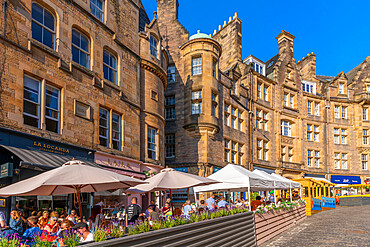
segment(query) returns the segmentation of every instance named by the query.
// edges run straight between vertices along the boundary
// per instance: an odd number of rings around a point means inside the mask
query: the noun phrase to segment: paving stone
[[[285,232],[279,235],[267,242],[261,245],[265,247],[294,246],[317,246],[324,247],[329,246],[342,247],[347,247],[351,246],[356,247],[370,246],[370,205],[366,206],[354,207],[340,207],[334,210],[322,212],[309,217],[304,221]]]

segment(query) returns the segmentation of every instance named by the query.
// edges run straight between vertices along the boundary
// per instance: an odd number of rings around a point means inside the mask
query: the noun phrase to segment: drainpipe
[[[3,37],[7,36],[6,35],[6,20],[7,4],[7,0],[4,0],[3,5]]]
[[[250,157],[249,170],[252,170],[253,168],[253,107],[253,73],[250,73],[250,96],[249,115],[249,129],[250,135],[249,139],[250,151]]]
[[[325,129],[326,141],[327,145],[326,146],[326,158],[327,174],[329,180],[329,175],[330,171],[329,166],[329,158],[328,160],[329,154],[329,150],[328,133],[328,128],[329,122],[328,117],[329,113],[328,112],[330,107],[330,103],[328,106],[327,104],[327,100],[325,100],[326,118],[326,124]]]

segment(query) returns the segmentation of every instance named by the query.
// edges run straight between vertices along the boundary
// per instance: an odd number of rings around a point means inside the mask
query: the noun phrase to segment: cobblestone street
[[[318,246],[322,247],[327,246],[347,246],[370,246],[370,206],[363,206],[359,207],[340,207],[334,210],[319,213],[309,217],[301,223],[285,232],[277,236],[271,240],[263,244],[264,247],[289,246]]]

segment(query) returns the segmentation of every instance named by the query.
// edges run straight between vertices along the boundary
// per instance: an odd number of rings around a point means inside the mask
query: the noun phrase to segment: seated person
[[[221,198],[217,205],[218,208],[227,208],[227,204],[229,203],[226,202],[224,197],[221,197]]]
[[[73,227],[71,228],[78,230],[78,236],[80,236],[80,243],[89,242],[90,242],[94,241],[94,237],[93,233],[92,233],[88,230],[88,226],[87,224],[83,222],[79,222]]]
[[[42,231],[37,225],[38,221],[37,217],[32,216],[28,218],[28,224],[30,228],[25,231],[22,236],[23,244],[27,239],[28,241],[28,243],[33,243],[35,237],[39,237],[41,235]]]
[[[154,211],[152,206],[150,206],[149,208],[148,206],[149,217],[148,215],[148,220],[150,224],[151,226],[152,224],[152,222],[155,221],[159,221],[159,216],[158,212]]]
[[[207,206],[204,200],[202,200],[201,199],[200,204],[197,209],[199,213],[204,212],[207,208]]]
[[[166,202],[164,208],[163,206],[162,212],[164,217],[168,217],[172,216],[172,211],[169,203]]]
[[[50,223],[46,224],[44,228],[44,230],[48,232],[49,233],[54,234],[52,233],[57,233],[59,228],[57,221],[57,217],[54,216],[50,218]]]
[[[3,236],[10,235],[16,233],[19,235],[21,235],[23,230],[23,223],[18,212],[18,211],[13,210],[10,214],[11,218],[9,224],[9,226],[7,226],[5,231],[3,231]]]
[[[257,209],[256,208],[262,204],[263,204],[263,203],[260,196],[257,196],[255,201],[254,199],[251,203],[251,206],[253,211]]]

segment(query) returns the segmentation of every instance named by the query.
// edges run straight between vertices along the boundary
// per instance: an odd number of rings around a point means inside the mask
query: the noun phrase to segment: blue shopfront
[[[88,164],[94,164],[94,151],[92,150],[35,136],[3,128],[0,128],[0,163],[1,167],[0,180],[0,187],[4,187],[8,185],[31,177],[60,166],[71,159],[81,160]],[[70,209],[75,207],[75,201],[72,195],[62,195],[60,196],[54,196],[14,197],[6,198],[4,204],[0,204],[0,210],[9,215],[9,211],[17,206],[24,211],[30,211],[38,209],[52,209],[50,208]],[[84,194],[83,197],[84,214],[88,213],[91,205],[91,194]]]
[[[353,176],[335,175],[331,175],[331,182],[337,184],[361,184],[361,177],[359,176]]]

